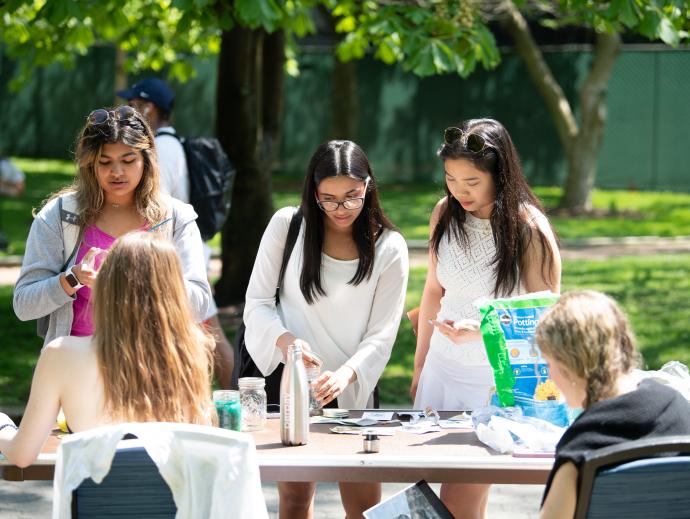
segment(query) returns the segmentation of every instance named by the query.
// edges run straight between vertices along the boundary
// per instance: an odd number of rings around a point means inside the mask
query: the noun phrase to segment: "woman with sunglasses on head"
[[[421,302],[411,395],[416,410],[429,406],[435,409],[470,410],[487,405],[494,382],[479,329],[479,313],[473,302],[480,298],[507,297],[518,294],[547,290],[559,292],[561,267],[556,237],[539,203],[523,176],[517,152],[507,131],[499,122],[491,119],[474,119],[445,130],[443,143],[437,153],[444,163],[446,194],[435,206],[430,221],[430,241],[429,268]],[[443,484],[440,497],[456,517],[485,517],[489,485]]]
[[[36,459],[62,408],[69,429],[78,432],[109,424],[154,421],[191,423],[211,425],[216,416],[211,397],[211,357],[214,344],[213,338],[195,323],[187,297],[182,267],[175,247],[160,234],[141,232],[128,234],[115,241],[95,280],[92,300],[95,332],[92,337],[58,337],[43,348],[35,370],[29,399],[19,430],[7,415],[0,413],[0,449],[12,463],[24,467]]]
[[[323,363],[321,376],[316,381],[316,396],[324,406],[337,400],[337,406],[349,409],[372,408],[374,389],[388,361],[400,322],[406,290],[408,271],[408,254],[405,241],[385,216],[379,202],[376,182],[364,152],[354,142],[334,140],[321,144],[312,157],[306,173],[300,208],[287,207],[279,210],[270,221],[262,239],[247,291],[244,315],[246,346],[257,366],[265,376],[271,374],[286,357],[288,345],[300,344],[306,364],[313,364],[314,352]],[[278,483],[281,517],[312,517],[315,483]],[[380,501],[381,484],[339,483],[347,518],[361,517],[363,511]],[[293,217],[301,219],[299,234],[285,271],[278,307],[275,296],[287,235]]]
[[[14,310],[21,320],[39,319],[39,334],[45,338],[44,345],[59,336],[87,336],[93,333],[92,313],[89,305],[92,286],[104,254],[118,237],[133,231],[147,230],[165,235],[171,239],[181,259],[186,290],[195,319],[201,321],[205,316],[211,295],[205,272],[201,238],[195,222],[196,216],[191,206],[159,193],[159,177],[153,133],[142,116],[129,106],[121,106],[112,110],[98,109],[89,115],[76,143],[77,176],[73,185],[50,197],[33,221],[27,242],[22,268],[14,292]]]

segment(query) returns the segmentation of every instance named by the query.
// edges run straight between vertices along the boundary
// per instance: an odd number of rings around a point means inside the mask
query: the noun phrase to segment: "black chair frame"
[[[613,467],[624,463],[642,459],[664,456],[685,455],[690,455],[690,436],[670,436],[662,437],[648,438],[620,444],[595,450],[586,455],[581,469],[580,480],[578,487],[578,497],[574,519],[586,519],[588,512],[592,492],[597,475],[600,470]]]

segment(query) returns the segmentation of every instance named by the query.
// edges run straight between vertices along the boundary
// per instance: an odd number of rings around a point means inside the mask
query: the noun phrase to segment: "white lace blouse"
[[[442,298],[437,320],[441,321],[447,319],[458,321],[464,319],[480,320],[479,311],[473,303],[479,299],[493,297],[495,285],[495,268],[492,264],[496,251],[490,220],[478,218],[467,212],[464,226],[467,236],[467,244],[462,243],[451,233],[446,233],[439,246],[436,275],[445,292]],[[482,340],[456,345],[434,328],[429,347],[455,347],[454,356],[466,365],[489,365]],[[511,295],[518,295],[523,291],[520,284]],[[535,208],[536,216],[545,217]]]

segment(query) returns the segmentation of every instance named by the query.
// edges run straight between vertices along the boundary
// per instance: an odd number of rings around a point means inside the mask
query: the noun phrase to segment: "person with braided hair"
[[[567,293],[542,315],[535,336],[543,357],[549,365],[550,376],[561,391],[570,407],[585,409],[566,431],[556,447],[556,459],[546,485],[541,512],[542,519],[573,517],[576,507],[578,474],[586,452],[630,441],[651,437],[690,434],[690,404],[675,390],[648,379],[640,381],[634,370],[640,360],[628,319],[613,299],[597,291],[586,290]]]

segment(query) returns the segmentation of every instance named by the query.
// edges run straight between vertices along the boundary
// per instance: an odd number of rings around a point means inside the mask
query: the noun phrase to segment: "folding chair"
[[[155,519],[174,518],[177,510],[170,489],[160,474],[156,466],[142,446],[135,440],[126,440],[123,444],[133,444],[118,447],[109,472],[99,485],[90,478],[84,481],[72,494],[72,517],[82,519],[115,518],[150,518]]]
[[[111,519],[197,517],[223,519],[231,509],[233,517],[250,517],[254,519],[268,519],[261,483],[254,441],[250,435],[207,426],[175,423],[125,423],[100,427],[71,435],[63,440],[58,450],[54,482],[53,517],[86,519],[99,518]]]
[[[634,519],[638,518],[673,519],[690,518],[690,436],[672,436],[639,440],[596,450],[587,455],[582,466],[575,519],[616,518]]]

